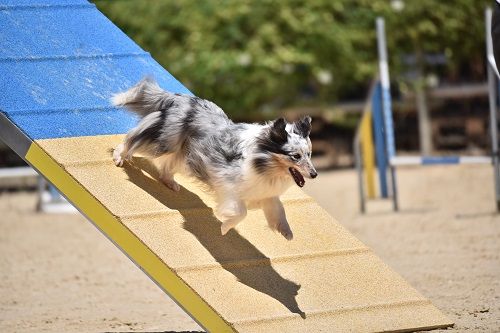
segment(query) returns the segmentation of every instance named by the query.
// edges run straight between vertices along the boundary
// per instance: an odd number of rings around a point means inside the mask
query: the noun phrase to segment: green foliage
[[[366,85],[377,70],[377,56],[374,26],[375,16],[386,16],[391,60],[395,71],[401,70],[400,55],[421,50],[428,52],[446,52],[451,70],[458,68],[472,59],[483,59],[483,11],[488,1],[456,0],[452,2],[439,0],[405,1],[403,11],[395,11],[388,0],[321,0],[311,1],[281,0],[201,1],[197,0],[157,1],[108,1],[96,0],[97,7],[197,95],[214,101],[233,116],[246,118],[261,115],[271,117],[274,110],[292,104],[320,104],[332,102],[342,96],[363,96]]]
[[[468,80],[485,80],[484,70],[485,46],[485,39],[484,12],[486,7],[493,4],[493,1],[479,0],[474,1],[466,0],[454,0],[453,2],[433,0],[422,0],[418,1],[406,1],[404,9],[397,15],[392,15],[390,10],[386,9],[384,14],[387,18],[387,24],[390,30],[389,47],[393,54],[391,59],[393,72],[400,73],[405,67],[401,60],[401,54],[415,54],[419,63],[418,57],[425,53],[441,53],[446,56],[447,62],[443,72],[422,63],[418,64],[428,71],[434,71],[441,76],[446,76],[448,80],[457,81],[461,75],[466,75]],[[465,68],[467,73],[463,73]]]

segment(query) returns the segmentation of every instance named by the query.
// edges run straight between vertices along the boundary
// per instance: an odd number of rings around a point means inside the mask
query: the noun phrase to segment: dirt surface
[[[306,182],[305,190],[316,198],[320,204],[378,254],[391,267],[398,272],[456,323],[451,331],[496,332],[500,330],[500,216],[494,213],[492,173],[490,166],[437,166],[424,168],[403,168],[398,171],[401,211],[393,214],[389,201],[377,200],[369,203],[367,215],[359,215],[356,176],[354,171],[324,172],[315,180]],[[0,194],[0,332],[127,332],[131,331],[164,332],[200,331],[199,327],[151,281],[87,221],[79,215],[48,215],[35,213],[36,193],[19,192]],[[269,237],[280,237],[270,233]]]

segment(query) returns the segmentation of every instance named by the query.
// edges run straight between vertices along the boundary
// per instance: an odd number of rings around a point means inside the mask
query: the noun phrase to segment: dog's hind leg
[[[220,203],[215,210],[215,214],[218,219],[222,221],[221,230],[222,235],[224,235],[233,228],[240,222],[244,219],[247,213],[246,207],[243,201],[235,199],[226,199]]]
[[[154,156],[158,150],[158,138],[160,134],[159,129],[163,123],[162,112],[160,111],[156,111],[142,118],[138,125],[128,132],[123,143],[119,144],[115,149],[113,153],[113,159],[116,165],[120,167],[123,166],[124,161],[127,161],[131,159],[134,152],[139,151],[147,155]]]
[[[123,141],[125,142],[120,143],[113,151],[113,160],[116,166],[121,167],[122,167],[124,162],[126,161],[130,161],[134,152],[141,146],[137,143],[131,146],[131,141],[128,137]]]
[[[128,149],[125,140],[124,142],[119,144],[113,151],[113,160],[116,166],[121,167],[122,167],[125,160],[127,160]]]
[[[261,201],[261,205],[269,226],[271,229],[279,232],[288,240],[293,240],[293,234],[287,221],[285,211],[283,205],[278,197],[272,197]]]
[[[180,186],[174,179],[173,174],[167,171],[164,171],[160,173],[160,179],[167,187],[176,192],[180,191]]]
[[[176,192],[180,191],[180,186],[174,179],[174,172],[173,174],[174,166],[174,162],[172,157],[168,156],[165,157],[160,160],[159,174],[159,177],[162,183],[166,185],[167,187]]]

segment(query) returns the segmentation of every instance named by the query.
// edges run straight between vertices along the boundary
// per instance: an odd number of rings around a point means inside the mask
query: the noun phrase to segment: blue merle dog
[[[217,205],[215,212],[216,217],[222,221],[221,232],[225,234],[243,220],[247,213],[247,208],[262,208],[271,229],[280,232],[288,241],[294,237],[287,221],[284,208],[279,198],[294,182],[301,188],[305,183],[304,177],[314,178],[318,175],[311,161],[311,143],[309,136],[311,129],[311,119],[308,115],[295,123],[287,123],[283,118],[264,124],[233,123],[220,107],[209,101],[188,95],[174,94],[164,90],[152,79],[146,78],[127,91],[114,95],[111,102],[117,106],[123,106],[139,115],[141,119],[137,126],[128,132],[123,143],[116,147],[113,154],[114,163],[120,167],[136,153],[159,160],[161,181],[173,191],[179,191],[179,185],[174,179],[174,174],[179,173],[194,177],[207,185],[214,194]]]

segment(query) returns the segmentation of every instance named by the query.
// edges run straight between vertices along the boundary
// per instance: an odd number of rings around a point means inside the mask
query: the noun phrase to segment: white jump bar
[[[438,165],[461,164],[492,164],[492,158],[488,156],[439,156],[435,157],[431,156],[398,156],[390,159],[390,164],[394,166],[415,165]]]
[[[0,179],[5,178],[14,178],[25,177],[29,177],[38,176],[37,172],[30,167],[11,167],[7,168],[0,168]]]

